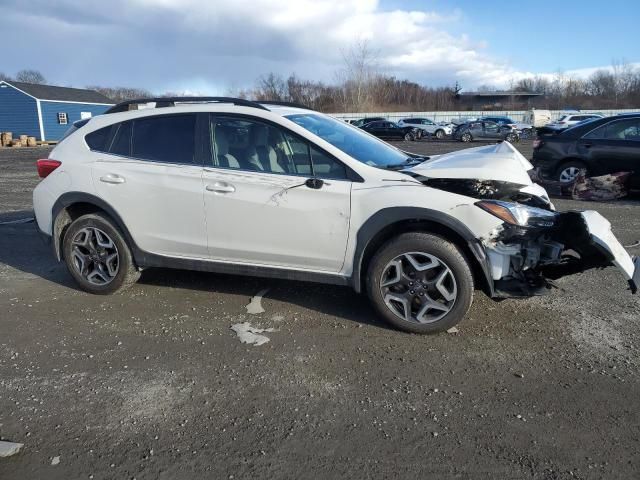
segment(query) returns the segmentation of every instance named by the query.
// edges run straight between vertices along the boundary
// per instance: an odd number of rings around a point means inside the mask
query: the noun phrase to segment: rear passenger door
[[[92,145],[91,134],[87,135],[87,142],[92,150],[93,159],[92,174],[94,184],[99,196],[112,206],[125,223],[138,247],[147,252],[175,257],[204,258],[208,256],[206,231],[204,221],[201,142],[197,142],[197,132],[207,121],[206,115],[188,113],[147,116],[120,123],[110,127],[105,142]]]
[[[284,128],[253,117],[225,115],[211,115],[208,147],[211,153],[204,170],[206,221],[210,257],[214,260],[243,264],[338,273],[343,265],[349,229],[351,183],[347,168],[340,161]]]

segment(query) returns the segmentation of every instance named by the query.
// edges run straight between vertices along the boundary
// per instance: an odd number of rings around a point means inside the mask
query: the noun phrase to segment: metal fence
[[[530,111],[524,110],[511,110],[493,111],[469,111],[407,112],[370,112],[348,113],[332,113],[331,115],[337,118],[345,120],[353,120],[368,117],[383,117],[393,121],[398,121],[404,118],[413,117],[421,117],[428,118],[436,122],[449,121],[456,119],[467,118],[475,118],[485,116],[506,116],[511,118],[515,121],[523,121],[525,114]],[[600,110],[581,110],[580,113],[598,113],[607,116],[623,113],[638,112],[640,109],[622,109]],[[550,110],[552,119],[557,118],[563,110]]]

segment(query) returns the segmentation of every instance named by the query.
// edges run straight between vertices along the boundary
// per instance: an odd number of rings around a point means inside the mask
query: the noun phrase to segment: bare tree
[[[0,72],[0,81],[11,81],[12,79],[12,77],[3,73],[4,72]]]
[[[114,87],[88,86],[87,88],[99,92],[117,103],[123,101],[154,96],[147,90],[138,88]]]
[[[24,69],[17,72],[15,77],[16,81],[27,83],[36,84],[46,84],[46,79],[39,71],[30,69]]]

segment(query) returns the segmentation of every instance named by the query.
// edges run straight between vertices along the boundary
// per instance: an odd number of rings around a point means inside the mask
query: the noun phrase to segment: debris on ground
[[[537,170],[531,174],[532,180],[545,188],[550,196],[557,197],[568,197],[576,200],[601,201],[614,200],[628,196],[628,181],[633,172],[620,172],[599,176],[591,177],[587,177],[585,171],[581,170],[575,180],[570,182],[563,182],[550,180],[543,178]]]
[[[8,457],[17,454],[24,445],[24,444],[20,443],[16,443],[5,441],[0,441],[0,457]]]
[[[572,198],[576,200],[583,200],[600,201],[613,200],[625,197],[628,193],[627,182],[633,172],[619,172],[611,174],[593,177],[587,177],[582,170],[578,175],[574,184],[572,194]]]
[[[52,458],[51,463],[52,466],[58,465],[60,462],[60,456],[56,456]]]
[[[256,314],[265,313],[261,303],[263,296],[267,293],[269,289],[263,289],[256,294],[251,300],[249,304],[246,307],[247,313],[254,315]]]
[[[242,343],[252,344],[259,346],[264,344],[270,341],[269,337],[261,334],[265,332],[274,332],[277,330],[273,328],[262,329],[254,327],[248,322],[242,322],[244,323],[233,324],[230,328],[235,332]]]
[[[447,333],[452,334],[458,333],[459,331],[459,330],[456,326],[449,328],[447,331]]]

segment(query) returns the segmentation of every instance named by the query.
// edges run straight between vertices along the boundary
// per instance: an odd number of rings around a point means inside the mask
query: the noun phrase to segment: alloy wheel
[[[559,176],[559,181],[561,182],[568,183],[574,181],[578,175],[580,170],[576,167],[574,166],[570,166],[562,170]]]
[[[385,265],[381,275],[380,288],[384,302],[392,313],[405,321],[423,324],[436,322],[445,316],[453,307],[457,298],[457,282],[449,266],[438,257],[424,252],[407,252],[396,257]]]
[[[114,242],[104,231],[94,227],[85,227],[78,231],[73,238],[71,250],[72,264],[78,274],[91,284],[101,286],[109,284],[118,273],[119,265],[119,256],[117,248]]]

